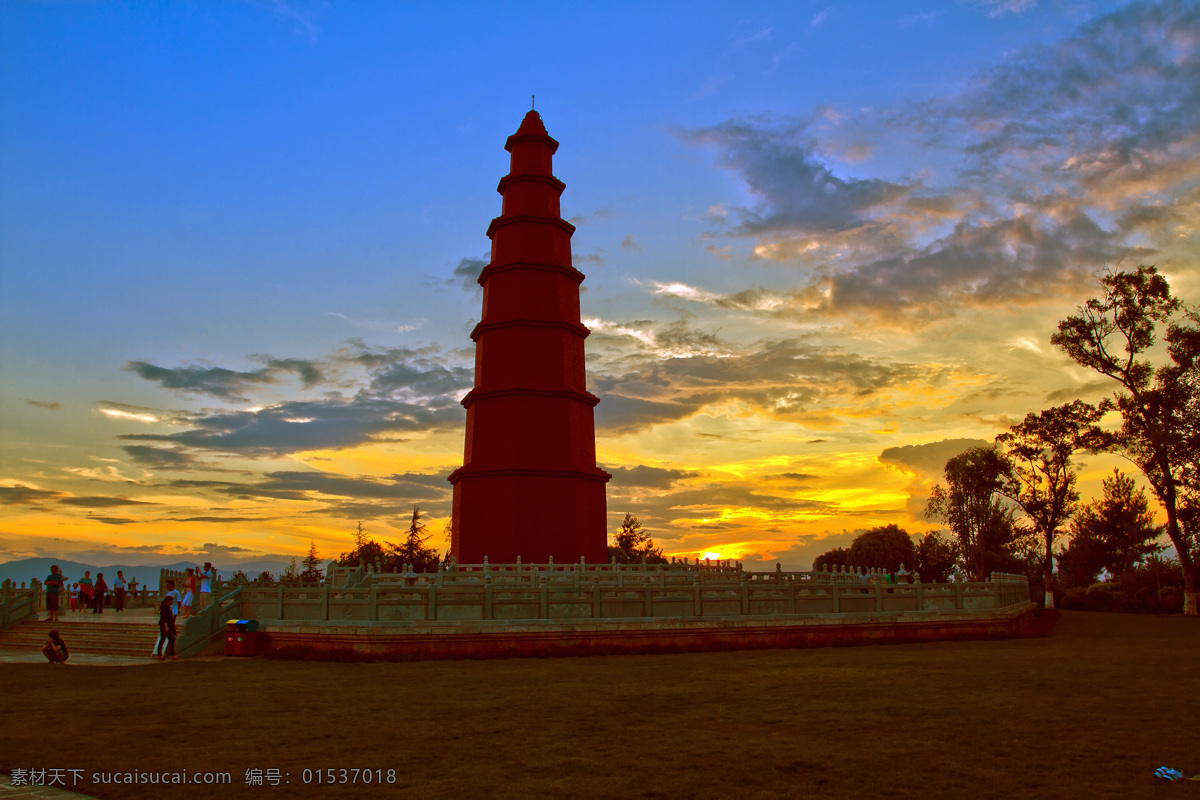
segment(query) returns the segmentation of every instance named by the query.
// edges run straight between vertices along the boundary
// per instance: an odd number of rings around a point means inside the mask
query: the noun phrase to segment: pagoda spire
[[[491,261],[477,279],[484,289],[482,318],[470,336],[476,343],[475,386],[461,402],[468,409],[463,466],[448,477],[455,489],[451,551],[459,563],[512,563],[519,556],[527,562],[607,561],[607,527],[605,485],[611,476],[595,465],[594,407],[599,399],[586,390],[584,342],[590,332],[580,322],[579,287],[585,276],[573,267],[570,243],[575,227],[561,218],[560,197],[565,185],[553,175],[552,158],[560,145],[547,132],[539,113],[531,109],[504,147],[510,154],[510,172],[499,181],[503,213],[492,221],[487,232],[492,242]]]

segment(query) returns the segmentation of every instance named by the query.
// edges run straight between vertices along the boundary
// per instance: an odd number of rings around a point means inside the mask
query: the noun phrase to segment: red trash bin
[[[227,624],[225,655],[230,656],[258,656],[261,644],[261,635],[257,630],[257,620],[230,620]]]

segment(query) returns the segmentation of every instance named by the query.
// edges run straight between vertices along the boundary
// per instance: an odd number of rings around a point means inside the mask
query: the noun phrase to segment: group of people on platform
[[[93,582],[90,570],[85,571],[84,577],[74,583],[70,583],[68,578],[62,574],[58,565],[52,565],[50,574],[43,582],[49,621],[56,622],[64,599],[68,600],[70,610],[76,612],[103,613],[111,591],[114,612],[124,611],[129,594],[136,598],[137,586],[136,578],[127,583],[120,569],[111,586],[107,583],[102,572],[98,572]]]
[[[153,658],[175,660],[176,616],[188,617],[205,608],[210,603],[212,585],[218,575],[210,562],[205,562],[204,568],[190,567],[186,569],[182,591],[176,588],[175,580],[166,580],[164,595],[159,605],[159,636]],[[103,613],[106,597],[111,589],[99,571],[94,582],[91,578],[91,571],[86,571],[84,577],[72,585],[62,573],[58,565],[53,565],[44,585],[48,622],[58,622],[63,598],[68,596],[71,610],[81,612],[89,609],[94,613]],[[124,611],[128,591],[136,598],[137,586],[136,578],[127,583],[119,569],[111,587],[114,611]],[[69,655],[66,645],[57,630],[52,630],[41,651],[51,663],[65,663]]]

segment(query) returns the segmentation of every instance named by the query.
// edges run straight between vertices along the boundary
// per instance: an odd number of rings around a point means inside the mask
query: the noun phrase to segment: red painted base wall
[[[264,632],[263,654],[278,658],[414,660],[462,659],[664,653],[841,646],[1009,638],[1017,637],[1033,621],[1033,606],[1011,615],[970,619],[806,625],[784,625],[663,629],[659,628],[599,630],[549,630],[544,632],[450,633],[445,634],[380,632],[364,635],[277,630]]]

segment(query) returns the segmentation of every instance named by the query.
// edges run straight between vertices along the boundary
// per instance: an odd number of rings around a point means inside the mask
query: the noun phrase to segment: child
[[[70,595],[70,607],[72,611],[76,611],[79,597],[79,582],[71,584]]]
[[[42,649],[43,654],[47,657],[51,664],[65,663],[69,656],[65,643],[56,630],[49,631],[49,637]]]

